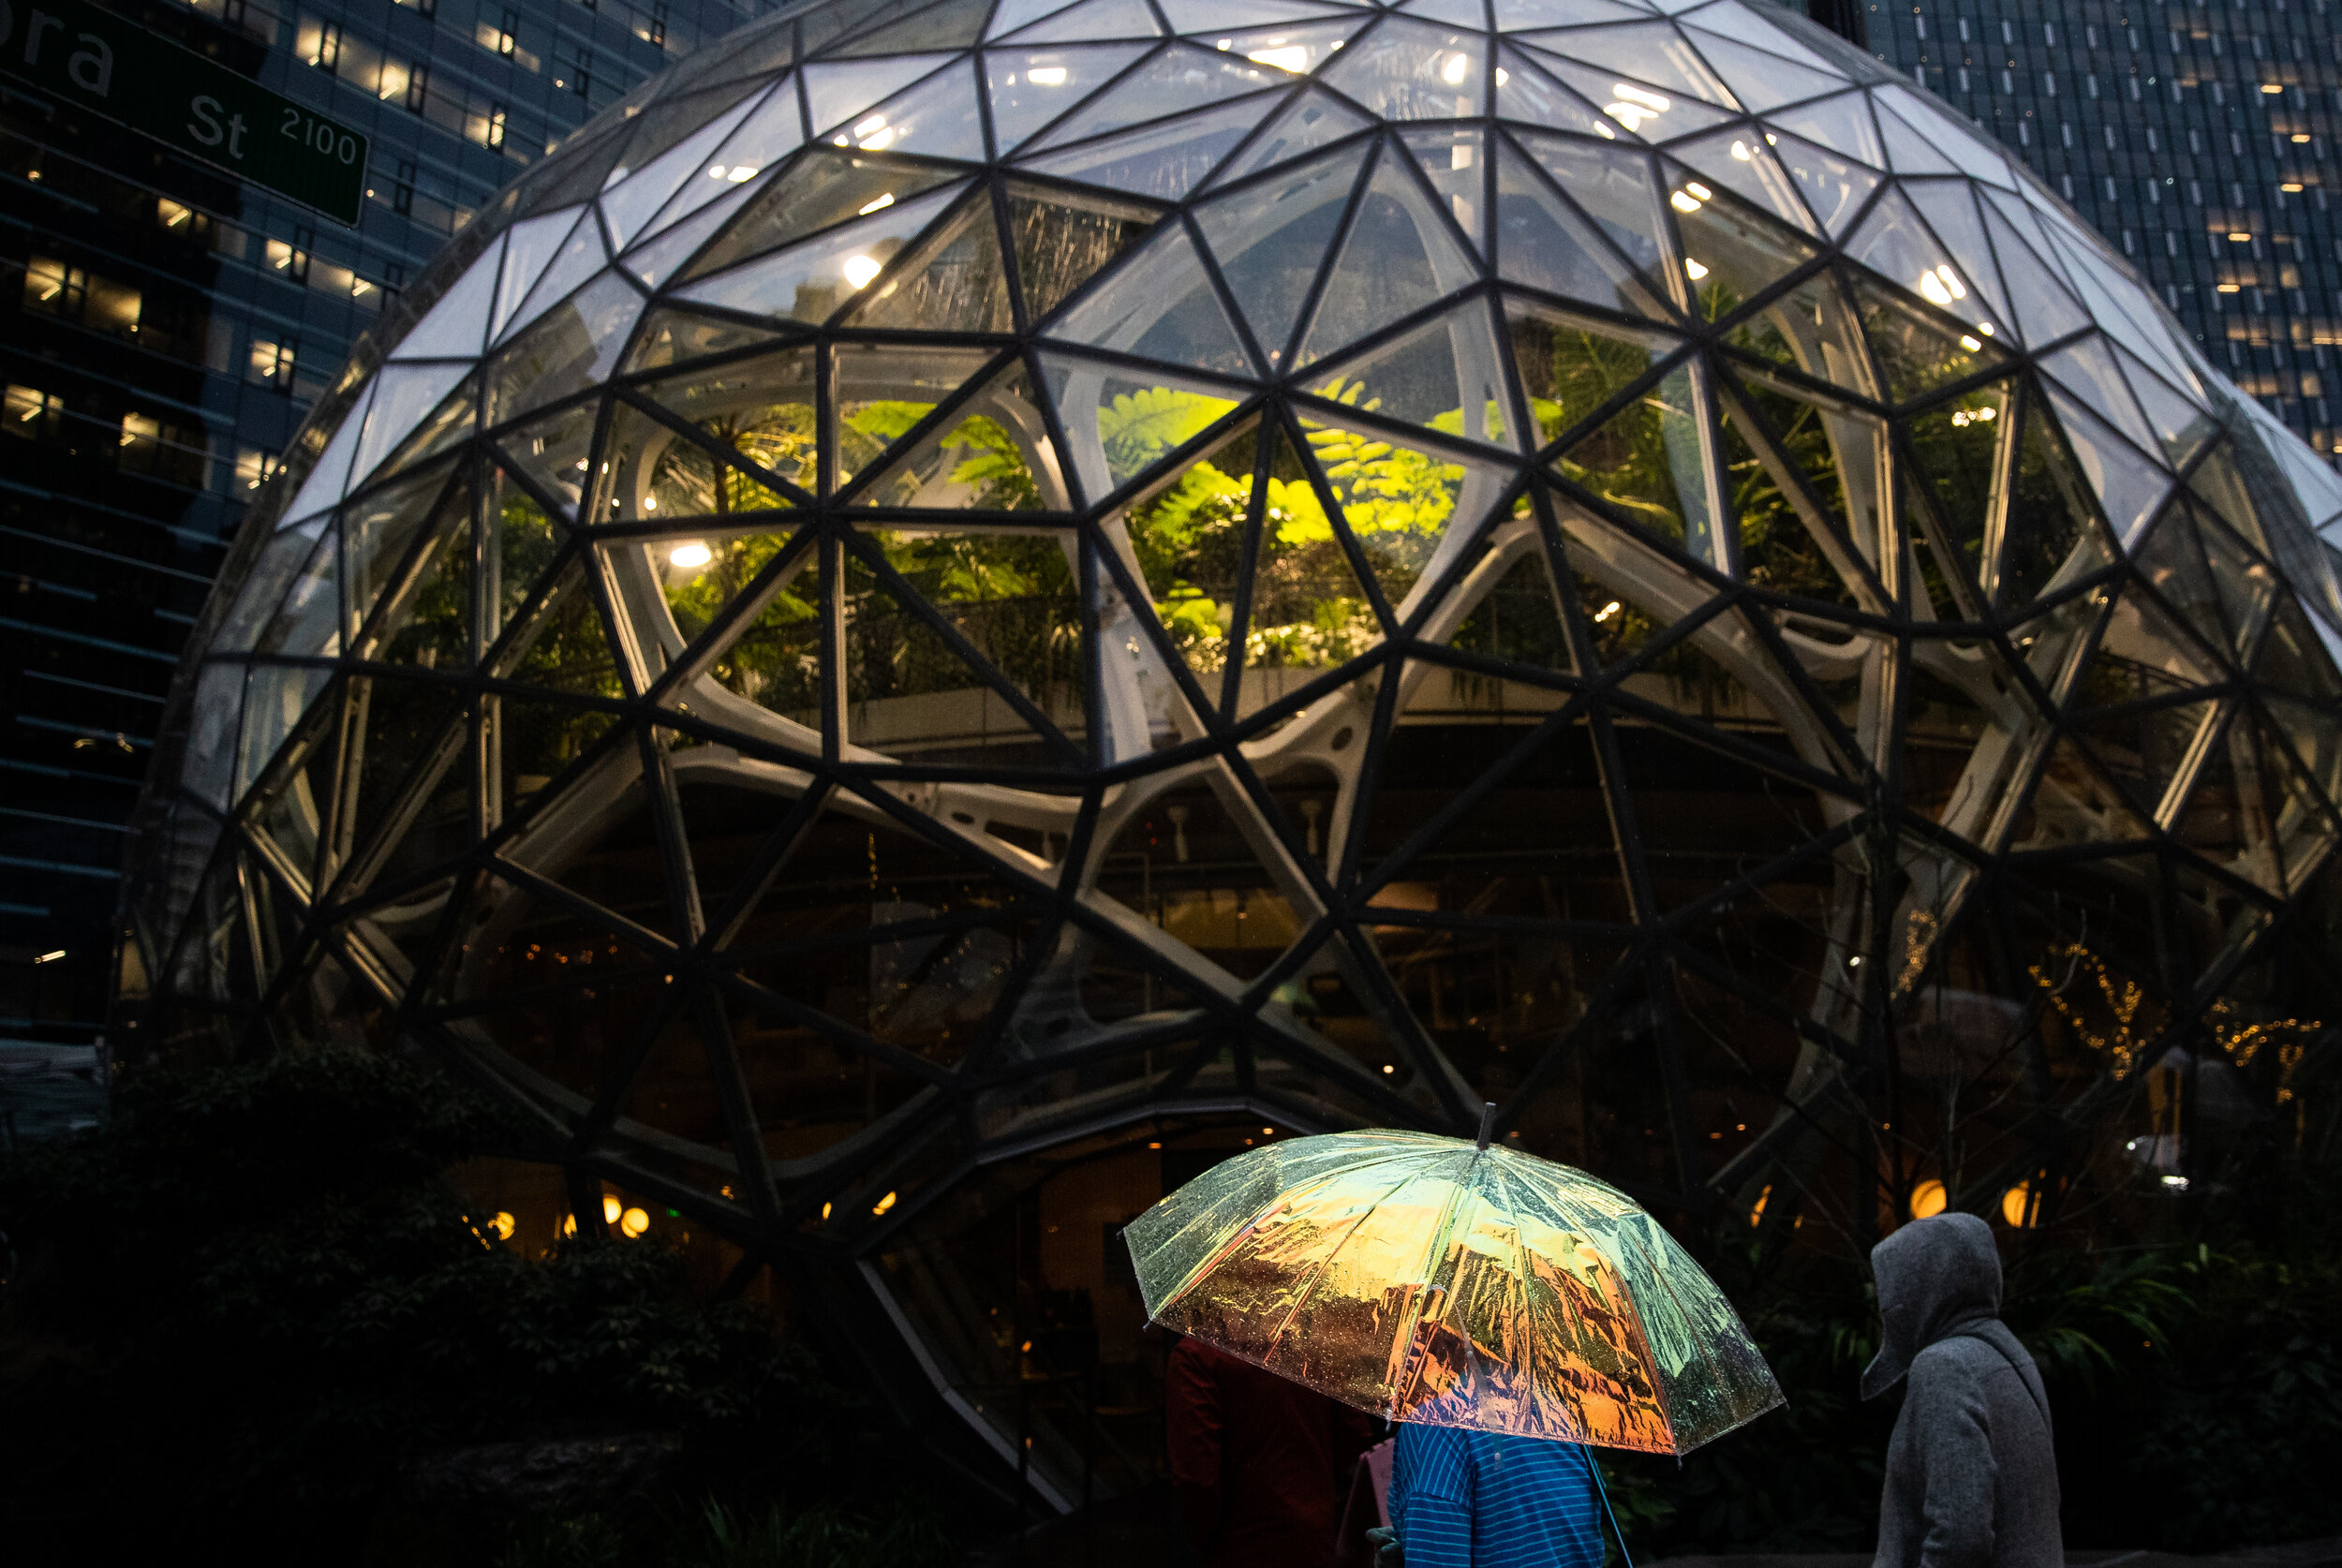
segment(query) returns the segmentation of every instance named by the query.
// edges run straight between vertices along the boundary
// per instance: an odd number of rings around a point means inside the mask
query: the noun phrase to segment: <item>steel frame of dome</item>
[[[1802,21],[1742,0],[1416,0],[1389,10],[1331,0],[829,0],[755,24],[650,83],[529,172],[449,248],[333,392],[250,521],[191,645],[128,865],[121,1022],[161,1043],[423,1042],[530,1116],[542,1157],[659,1198],[786,1266],[844,1268],[913,1342],[933,1335],[885,1269],[972,1176],[1006,1158],[1174,1114],[1468,1129],[1484,1093],[1518,1134],[1679,1214],[1817,1215],[1859,1235],[1933,1171],[1951,1204],[1991,1211],[2015,1181],[2053,1206],[2105,1156],[2099,1129],[2174,1044],[2260,1072],[2281,1103],[2310,1037],[2272,966],[2321,920],[2342,781],[2335,475],[2215,372],[2106,245],[1969,126]]]

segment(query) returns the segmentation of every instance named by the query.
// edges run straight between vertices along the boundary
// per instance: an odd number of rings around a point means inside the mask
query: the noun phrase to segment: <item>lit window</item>
[[[62,422],[62,402],[58,394],[22,385],[11,384],[6,387],[4,407],[0,407],[0,432],[22,439],[39,440],[53,438]]]

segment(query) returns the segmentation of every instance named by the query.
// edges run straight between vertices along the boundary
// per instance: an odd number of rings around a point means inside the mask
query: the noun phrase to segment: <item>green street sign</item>
[[[346,224],[356,224],[363,197],[368,138],[202,56],[156,36],[120,16],[77,0],[0,0],[0,71],[26,81],[50,95],[85,108]]]

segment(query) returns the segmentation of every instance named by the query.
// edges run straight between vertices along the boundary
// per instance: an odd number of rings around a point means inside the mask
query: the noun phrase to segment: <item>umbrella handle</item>
[[[1494,1102],[1484,1102],[1477,1137],[1477,1150],[1484,1152],[1490,1147],[1498,1106]]]

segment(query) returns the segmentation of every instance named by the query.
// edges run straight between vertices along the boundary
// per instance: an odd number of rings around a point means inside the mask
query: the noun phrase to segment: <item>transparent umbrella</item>
[[[1351,1405],[1397,1420],[1682,1455],[1783,1402],[1768,1367],[1724,1294],[1653,1218],[1616,1190],[1580,1171],[1489,1144],[1485,1120],[1480,1143],[1395,1130],[1312,1136],[1254,1149],[1205,1172],[1124,1229],[1151,1319]]]

